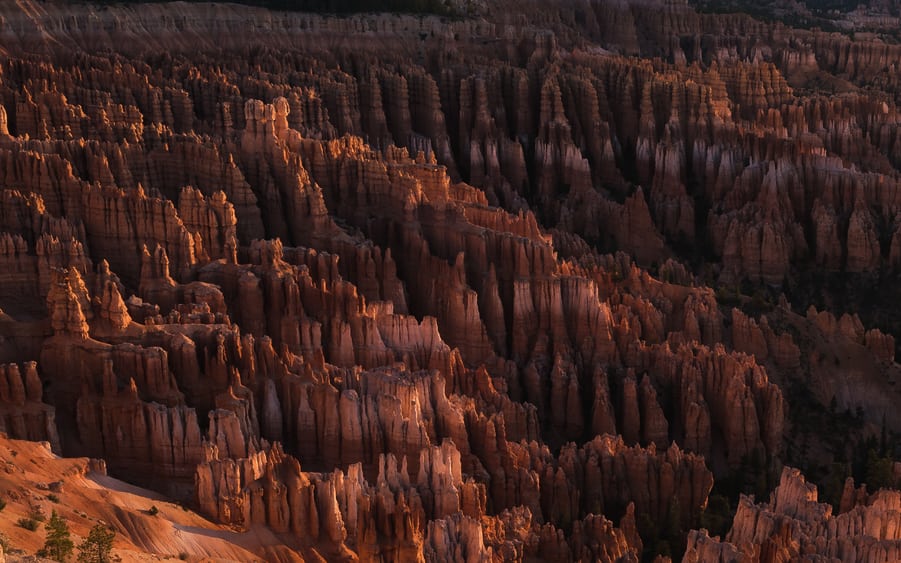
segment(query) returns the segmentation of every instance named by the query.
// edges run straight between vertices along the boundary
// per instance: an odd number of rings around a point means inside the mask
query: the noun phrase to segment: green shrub
[[[39,525],[38,521],[32,518],[21,518],[17,520],[16,525],[22,528],[26,529],[30,531],[36,531]]]
[[[61,562],[66,561],[73,551],[74,547],[66,521],[54,510],[49,521],[45,526],[47,533],[45,543],[43,547],[37,554]]]
[[[40,506],[33,506],[29,513],[28,518],[34,520],[38,522],[42,522],[46,521],[46,516],[43,512]]]
[[[103,525],[98,524],[91,529],[89,535],[79,546],[78,563],[108,563],[112,560],[110,556],[115,535],[114,531]]]

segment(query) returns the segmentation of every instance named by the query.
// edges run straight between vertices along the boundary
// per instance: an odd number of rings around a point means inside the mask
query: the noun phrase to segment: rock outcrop
[[[700,14],[684,0],[450,2],[462,17],[356,14],[343,18],[230,4],[75,5],[25,0],[0,7],[0,362],[0,428],[12,437],[48,441],[56,453],[103,458],[111,474],[188,501],[221,524],[251,531],[248,549],[266,560],[517,561],[632,561],[680,551],[687,529],[698,528],[716,478],[734,482],[749,468],[774,468],[803,448],[816,466],[833,467],[840,449],[820,434],[808,449],[813,416],[827,412],[852,424],[843,456],[875,432],[901,432],[894,326],[879,314],[806,310],[810,302],[843,308],[839,285],[857,280],[887,288],[901,265],[901,118],[896,45],[729,14]],[[892,558],[893,492],[846,491],[840,516],[831,516],[797,474],[788,472],[767,506],[741,500],[731,534],[722,540],[691,532],[687,561],[825,557]]]
[[[0,420],[2,420],[2,431],[12,439],[48,442],[54,451],[59,452],[61,448],[55,418],[55,409],[42,401],[43,397],[43,387],[34,362],[28,362],[23,366],[8,364],[0,366]]]
[[[730,531],[724,539],[710,538],[705,529],[689,533],[688,547],[683,561],[753,561],[765,557],[769,560],[790,560],[802,558],[847,561],[894,561],[901,555],[901,540],[894,525],[901,496],[898,491],[882,490],[875,494],[866,505],[858,505],[837,515],[833,515],[832,505],[818,503],[817,487],[808,483],[797,469],[785,467],[779,485],[772,494],[768,503],[755,505],[752,499],[742,496]]]

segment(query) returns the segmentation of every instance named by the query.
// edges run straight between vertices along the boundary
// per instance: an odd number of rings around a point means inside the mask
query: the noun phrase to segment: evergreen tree
[[[79,546],[79,550],[78,563],[109,563],[111,560],[111,553],[113,541],[115,535],[114,531],[102,525],[98,524],[93,527],[90,532],[88,537]]]
[[[74,547],[74,543],[71,539],[69,530],[65,520],[54,510],[49,521],[44,525],[47,532],[44,546],[39,554],[60,562],[64,561],[72,554]]]
[[[866,483],[869,490],[874,492],[882,488],[887,488],[895,486],[892,476],[893,468],[893,459],[885,457],[880,457],[875,450],[871,449],[867,453],[866,470]]]

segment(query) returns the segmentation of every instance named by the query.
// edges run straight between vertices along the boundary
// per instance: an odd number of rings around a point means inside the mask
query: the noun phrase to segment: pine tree
[[[112,560],[110,556],[115,535],[114,531],[102,525],[98,524],[91,529],[88,537],[79,546],[79,550],[78,563],[108,563]]]
[[[66,560],[72,553],[74,548],[74,543],[71,539],[69,530],[65,520],[54,510],[50,519],[45,526],[47,533],[44,545],[42,551],[42,555],[61,562]]]

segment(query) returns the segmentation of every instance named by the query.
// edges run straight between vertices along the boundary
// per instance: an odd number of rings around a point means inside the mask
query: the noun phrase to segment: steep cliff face
[[[52,406],[42,402],[43,394],[42,384],[34,362],[29,362],[22,366],[15,364],[0,365],[0,417],[3,423],[2,431],[14,439],[49,442],[54,451],[60,452],[60,443],[55,418],[55,412]]]
[[[794,450],[801,414],[833,403],[836,411],[860,412],[861,432],[901,430],[894,334],[863,316],[792,312],[788,301],[820,282],[804,275],[890,276],[901,260],[898,210],[899,116],[886,73],[899,53],[893,46],[729,15],[699,14],[683,1],[553,3],[501,1],[470,6],[479,16],[456,19],[369,14],[338,18],[222,4],[104,6],[22,2],[0,6],[0,46],[0,361],[0,421],[10,437],[49,441],[56,452],[104,458],[110,473],[187,500],[217,522],[263,534],[247,548],[267,560],[518,561],[635,561],[666,553],[677,557],[687,530],[700,526],[715,479],[732,480],[752,463],[777,468]],[[685,558],[691,561],[829,556],[893,554],[891,538],[867,528],[872,517],[888,527],[891,492],[871,499],[849,491],[842,516],[832,517],[795,473],[786,473],[769,506],[741,500],[731,534],[721,541],[692,531]],[[885,92],[852,86],[883,76]],[[813,90],[819,84],[848,90],[834,97]],[[750,298],[735,293],[743,284],[763,289]],[[792,416],[798,385],[810,391]]]

